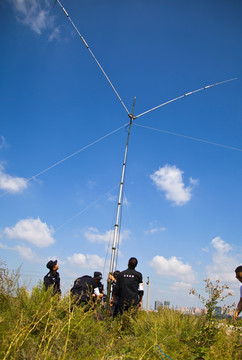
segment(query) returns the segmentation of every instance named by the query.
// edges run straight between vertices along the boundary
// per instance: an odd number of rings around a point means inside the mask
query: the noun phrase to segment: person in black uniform
[[[100,294],[104,294],[104,286],[101,282],[102,277],[102,273],[100,272],[94,272],[94,274],[93,278],[97,284],[99,289]]]
[[[106,302],[106,295],[104,293],[104,286],[101,282],[102,277],[102,273],[100,272],[94,272],[94,277],[93,275],[94,282],[95,280],[97,284],[99,289],[100,295],[99,300],[102,305],[103,307],[104,305],[105,300]]]
[[[59,294],[59,297],[61,297],[60,280],[60,276],[58,271],[59,267],[57,263],[57,260],[54,261],[50,260],[47,264],[46,266],[50,271],[45,275],[44,280],[44,285],[46,290],[51,287],[52,287],[53,293],[53,295]]]
[[[114,296],[118,298],[117,310],[117,314],[123,314],[123,312],[131,308],[139,308],[142,306],[143,288],[143,283],[142,274],[135,270],[138,263],[137,258],[131,257],[128,263],[128,269],[119,273],[116,284],[115,288],[113,290]]]
[[[71,297],[74,304],[79,305],[87,307],[86,308],[85,310],[88,311],[93,305],[92,299],[99,298],[100,294],[97,282],[90,276],[86,275],[76,279],[73,286],[70,291],[71,291]]]

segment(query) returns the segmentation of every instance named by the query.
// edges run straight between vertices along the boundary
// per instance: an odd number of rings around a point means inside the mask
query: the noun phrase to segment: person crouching
[[[72,303],[78,306],[81,306],[85,308],[84,311],[87,311],[94,308],[95,300],[100,298],[100,293],[97,282],[90,276],[89,275],[85,275],[76,279],[73,286],[70,291],[71,293]]]

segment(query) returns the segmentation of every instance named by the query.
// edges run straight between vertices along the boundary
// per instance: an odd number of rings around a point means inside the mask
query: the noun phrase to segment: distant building
[[[214,315],[220,316],[222,314],[222,310],[221,306],[217,306],[219,307],[215,307],[214,311]]]
[[[164,301],[164,307],[168,307],[168,309],[170,305],[170,301]]]
[[[155,301],[154,306],[154,310],[158,311],[158,308],[163,306],[162,302],[160,301]]]
[[[194,314],[198,314],[197,315],[201,314],[201,309],[196,307],[194,309]]]
[[[204,309],[202,309],[195,307],[187,307],[183,306],[185,307],[183,307],[178,308],[177,306],[175,310],[180,312],[184,314],[188,314],[201,315],[204,311]]]

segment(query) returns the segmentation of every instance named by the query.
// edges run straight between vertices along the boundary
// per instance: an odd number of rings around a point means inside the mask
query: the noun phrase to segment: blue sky
[[[241,241],[242,233],[241,210],[242,106],[241,102],[242,80],[242,5],[240,0],[223,1],[159,0],[107,1],[61,0],[63,5],[110,79],[129,112],[136,96],[135,116],[158,105],[204,86],[234,78],[238,79],[193,94],[146,114],[134,121],[131,133],[125,182],[118,270],[125,269],[130,256],[136,256],[139,261],[137,269],[143,273],[144,280],[150,277],[150,303],[152,307],[155,300],[170,300],[172,305],[199,305],[198,301],[187,293],[193,287],[202,292],[204,278],[218,279],[230,285],[234,296],[229,302],[238,301],[239,285],[234,276],[234,268],[241,263]],[[1,51],[0,66],[1,121],[0,134],[0,238],[1,258],[13,270],[21,265],[22,280],[35,283],[45,275],[47,259],[58,259],[63,288],[67,290],[76,277],[99,270],[107,274],[110,260],[110,243],[114,226],[117,198],[129,120],[127,113],[59,5],[47,0],[9,0],[0,2],[1,15],[0,28]]]

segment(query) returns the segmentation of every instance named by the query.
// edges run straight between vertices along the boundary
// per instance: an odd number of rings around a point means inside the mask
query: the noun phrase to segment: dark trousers
[[[125,302],[121,302],[119,301],[116,306],[113,313],[113,317],[116,317],[118,315],[122,315],[124,312],[129,311],[136,313],[138,309],[138,305],[134,305],[133,303]]]

